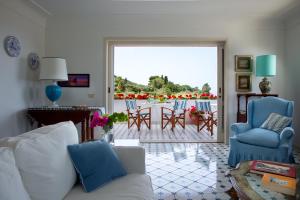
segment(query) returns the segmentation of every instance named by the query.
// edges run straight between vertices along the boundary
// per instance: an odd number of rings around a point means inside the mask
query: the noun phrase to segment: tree
[[[125,90],[126,89],[124,80],[120,80],[117,85],[117,89],[121,92],[124,92]]]
[[[181,85],[182,91],[188,91],[192,92],[193,90],[193,88],[191,86],[187,85],[183,85],[182,87]]]
[[[164,79],[164,83],[165,85],[168,84],[168,76],[165,76]]]
[[[205,83],[202,87],[202,92],[205,93],[203,92],[207,93],[210,93],[211,88],[208,83]]]
[[[153,87],[155,89],[159,89],[163,87],[164,83],[164,81],[161,77],[157,76],[151,76],[149,79],[149,81],[148,86]]]

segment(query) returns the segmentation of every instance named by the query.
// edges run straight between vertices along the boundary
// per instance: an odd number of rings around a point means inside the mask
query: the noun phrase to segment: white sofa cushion
[[[128,175],[117,179],[100,188],[93,191],[89,193],[85,193],[80,185],[76,185],[68,194],[65,198],[65,200],[153,200],[153,193],[151,181],[149,176],[144,174],[128,174]]]
[[[25,186],[32,200],[58,200],[63,198],[72,188],[76,181],[76,173],[67,151],[67,145],[78,143],[78,135],[77,130],[73,122],[63,122],[58,124],[31,131],[14,138],[10,138],[6,143],[9,146],[14,148],[15,159]],[[1,145],[5,145],[4,141],[2,140]]]
[[[30,198],[28,194],[23,185],[21,177],[17,168],[15,164],[15,160],[13,152],[13,150],[9,148],[5,147],[0,147],[0,199],[3,200],[30,200]]]
[[[20,140],[31,138],[35,138],[36,137],[40,134],[46,134],[55,129],[59,127],[60,127],[66,123],[72,123],[71,121],[69,122],[62,122],[55,124],[41,127],[28,132],[22,134],[17,136],[11,137],[0,138],[0,147],[8,147],[15,148],[15,147]]]

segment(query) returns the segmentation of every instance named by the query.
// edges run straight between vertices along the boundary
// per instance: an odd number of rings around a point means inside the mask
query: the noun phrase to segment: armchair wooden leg
[[[172,122],[172,127],[171,129],[174,133],[175,121],[175,116],[172,116],[171,120]]]
[[[138,125],[137,125],[138,127],[138,131],[140,131],[141,122],[140,117],[139,115],[138,118]]]
[[[161,108],[161,128],[163,131],[163,108]]]
[[[151,109],[149,109],[149,130],[151,130]]]

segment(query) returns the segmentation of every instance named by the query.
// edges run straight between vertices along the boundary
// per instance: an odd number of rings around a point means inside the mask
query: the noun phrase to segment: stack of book
[[[274,162],[266,161],[254,160],[251,165],[250,168],[250,172],[260,174],[264,175],[263,176],[262,181],[262,185],[267,188],[275,191],[289,195],[295,195],[296,193],[296,168],[292,165]]]

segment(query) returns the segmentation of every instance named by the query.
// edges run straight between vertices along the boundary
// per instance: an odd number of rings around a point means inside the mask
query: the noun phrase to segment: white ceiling
[[[299,4],[299,0],[27,0],[32,2],[46,10],[53,15],[84,15],[86,16],[104,14],[173,14],[196,15],[207,17],[207,21],[211,18],[222,18],[226,17],[243,18],[266,18],[283,17],[293,8]]]

